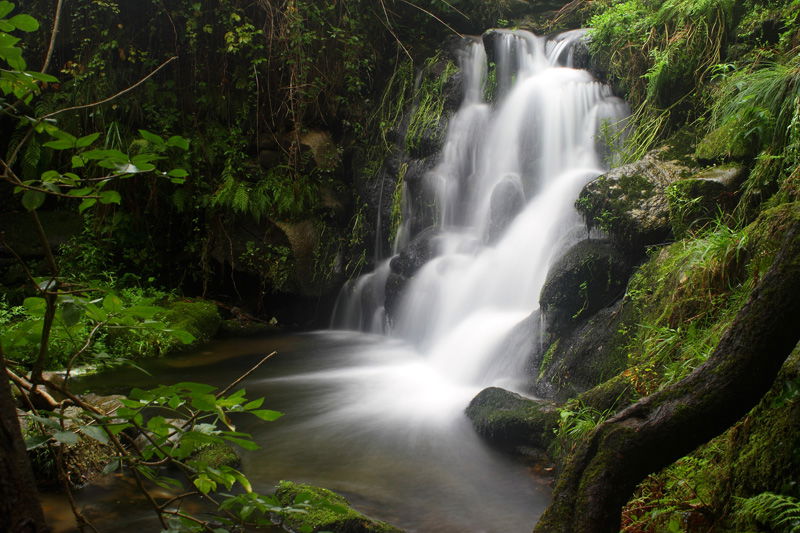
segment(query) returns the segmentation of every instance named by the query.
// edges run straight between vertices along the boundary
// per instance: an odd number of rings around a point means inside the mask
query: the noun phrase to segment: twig
[[[51,60],[55,45],[56,38],[59,30],[63,0],[57,0],[57,2],[50,39],[48,50],[40,73],[45,73],[49,66]]]
[[[246,372],[243,374],[224,389],[216,394],[216,397],[219,398],[225,394],[231,389],[251,374],[256,370],[264,363],[272,357],[277,355],[277,351],[273,351],[273,352],[266,356],[262,358],[259,362]]]
[[[58,110],[45,115],[39,118],[38,121],[45,120],[64,112],[89,108],[104,104],[117,98],[131,91],[139,86],[152,77],[158,72],[170,63],[178,58],[178,56],[173,56],[165,61],[146,76],[127,88],[113,95],[101,100],[92,103],[69,107]]]
[[[439,22],[446,27],[455,34],[462,38],[464,37],[463,35],[433,13],[407,0],[400,0],[400,1],[421,11],[427,14]]]

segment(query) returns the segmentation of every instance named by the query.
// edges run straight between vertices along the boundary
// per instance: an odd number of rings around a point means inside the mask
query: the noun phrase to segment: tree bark
[[[27,456],[25,444],[22,435],[9,381],[6,375],[5,359],[0,349],[0,531],[12,533],[42,533],[50,531],[45,521],[34,479]]]
[[[781,366],[800,340],[800,224],[796,223],[789,230],[773,264],[725,334],[708,360],[683,380],[639,401],[597,427],[570,457],[555,489],[553,501],[535,527],[534,533],[599,533],[619,531],[621,510],[638,484],[648,475],[663,468],[724,431],[752,409],[770,388]]]

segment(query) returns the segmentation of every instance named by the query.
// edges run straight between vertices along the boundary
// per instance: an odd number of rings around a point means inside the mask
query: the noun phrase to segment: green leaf
[[[50,439],[50,435],[34,435],[25,439],[26,450],[31,450],[42,446],[47,443]]]
[[[248,411],[254,409],[256,409],[262,405],[264,401],[264,397],[253,400],[247,403],[243,406],[243,409]]]
[[[166,145],[172,147],[177,147],[183,150],[188,150],[189,146],[189,140],[186,139],[180,136],[172,136],[166,141]]]
[[[64,323],[68,327],[73,326],[79,322],[82,315],[82,312],[80,307],[74,303],[70,302],[62,304],[61,311],[61,317]]]
[[[14,4],[6,0],[2,0],[0,3],[0,18],[3,18],[14,10],[15,6]]]
[[[193,481],[194,484],[197,489],[204,494],[207,494],[212,491],[216,488],[216,483],[203,474],[201,475]]]
[[[38,191],[27,190],[23,193],[22,198],[22,203],[25,208],[29,211],[34,211],[39,208],[43,204],[46,197],[45,193]]]
[[[57,83],[59,82],[58,78],[48,74],[38,72],[30,71],[26,71],[25,75],[30,77],[38,81],[50,83]]]
[[[72,168],[81,168],[85,166],[85,162],[82,157],[78,156],[72,156],[71,160],[71,164]]]
[[[251,410],[250,413],[265,421],[273,421],[283,416],[283,413],[277,411],[271,410]]]
[[[80,213],[84,212],[86,210],[96,204],[97,200],[96,198],[87,198],[81,201],[78,209]]]
[[[227,436],[222,437],[228,441],[236,444],[242,448],[250,451],[257,450],[261,447],[251,440],[244,439],[233,437]]]
[[[114,458],[103,468],[102,473],[105,475],[110,474],[114,472],[120,468],[120,461],[118,458]]]
[[[80,432],[103,444],[108,444],[109,440],[107,435],[104,430],[97,426],[85,426],[80,428]]]
[[[101,192],[99,196],[100,196],[99,200],[101,204],[110,204],[112,203],[120,205],[121,201],[121,195],[116,191],[110,190]]]
[[[191,401],[192,406],[197,409],[207,411],[211,411],[215,410],[216,406],[216,397],[211,394],[196,394],[192,396]]]
[[[25,32],[32,32],[38,30],[39,24],[37,20],[31,16],[26,14],[18,14],[8,20],[12,24],[18,29]]]
[[[142,129],[139,130],[139,132],[143,139],[147,140],[149,142],[158,146],[165,146],[165,141],[161,137],[157,135]]]
[[[156,306],[133,306],[125,310],[125,313],[138,318],[147,319],[152,318],[159,313],[163,312],[165,310],[163,308]]]
[[[100,133],[95,133],[82,137],[76,140],[75,145],[78,148],[82,148],[87,147],[94,143],[100,135]]]
[[[108,293],[103,300],[102,304],[104,309],[110,313],[118,313],[123,310],[124,305],[122,299],[114,293]]]
[[[190,344],[197,339],[189,332],[184,330],[177,329],[175,330],[165,330],[169,333],[179,341],[184,344]]]
[[[46,302],[44,298],[36,297],[29,297],[24,299],[23,305],[30,314],[35,315],[39,315],[43,314],[46,308]]]
[[[53,438],[57,441],[63,444],[69,445],[73,445],[78,443],[80,439],[78,435],[74,432],[70,431],[61,431],[53,434]]]
[[[76,140],[60,139],[55,141],[50,141],[43,144],[43,146],[51,148],[57,150],[63,150],[75,148],[75,144]]]
[[[108,313],[104,310],[92,303],[86,304],[86,314],[90,319],[98,322],[102,322],[108,319]]]
[[[180,168],[176,168],[171,170],[167,173],[169,177],[183,178],[187,177],[189,174],[185,169]]]

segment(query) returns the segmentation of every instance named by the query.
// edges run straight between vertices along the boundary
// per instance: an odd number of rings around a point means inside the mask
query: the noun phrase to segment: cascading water
[[[493,105],[484,100],[488,58],[482,40],[470,41],[460,60],[465,85],[463,103],[451,121],[438,165],[427,176],[427,185],[438,209],[439,228],[433,240],[436,256],[418,271],[404,290],[389,333],[414,344],[437,367],[465,383],[487,385],[486,379],[499,378],[488,367],[499,364],[509,372],[508,378],[519,375],[524,361],[497,361],[496,349],[513,327],[538,307],[538,297],[550,263],[565,247],[586,233],[572,206],[582,186],[605,170],[598,139],[603,124],[619,124],[628,113],[627,105],[585,71],[572,68],[575,43],[584,35],[581,30],[567,32],[550,40],[522,31],[493,31],[497,103]],[[390,261],[384,261],[372,274],[360,279],[341,296],[334,320],[335,327],[380,332],[385,331],[384,288],[390,272]],[[401,237],[407,240],[407,227]]]
[[[464,91],[462,106],[451,120],[437,165],[427,175],[427,191],[438,207],[438,226],[413,235],[409,219],[399,233],[394,252],[423,238],[430,238],[435,254],[408,282],[388,319],[385,310],[385,288],[394,273],[392,260],[383,261],[373,272],[355,281],[340,297],[333,324],[339,328],[382,334],[370,335],[348,331],[318,333],[292,347],[292,356],[274,364],[270,378],[247,384],[249,389],[263,387],[274,407],[288,414],[271,428],[251,428],[267,450],[267,459],[245,457],[245,471],[266,480],[295,479],[345,492],[360,509],[413,532],[513,532],[529,530],[547,503],[547,489],[534,481],[524,468],[487,447],[476,435],[463,413],[468,403],[485,385],[498,384],[513,389],[522,379],[529,350],[509,333],[535,310],[549,264],[561,250],[586,232],[572,206],[583,184],[604,171],[596,138],[603,122],[617,123],[626,115],[626,105],[586,72],[568,67],[579,32],[566,34],[549,41],[525,32],[502,32],[494,34],[496,104],[486,102],[487,54],[481,39],[470,40],[460,58]],[[418,212],[410,198],[405,198],[405,213]],[[532,317],[525,324],[539,325]]]

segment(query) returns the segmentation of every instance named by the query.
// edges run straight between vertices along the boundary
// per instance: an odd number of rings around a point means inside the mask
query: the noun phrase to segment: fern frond
[[[738,515],[742,520],[756,523],[770,528],[775,531],[785,533],[800,533],[800,500],[792,497],[769,492],[765,492],[758,495],[740,501]]]

